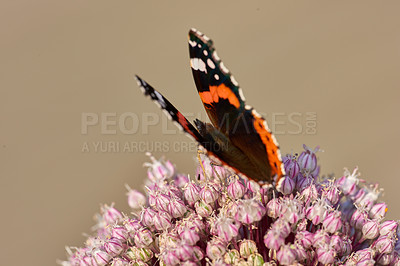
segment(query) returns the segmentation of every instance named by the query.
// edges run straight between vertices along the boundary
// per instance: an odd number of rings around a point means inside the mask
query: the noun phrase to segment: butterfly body
[[[212,156],[218,159],[222,163],[253,180],[270,183],[278,182],[285,174],[277,141],[269,129],[265,120],[250,106],[245,104],[245,100],[241,88],[218,56],[211,40],[193,28],[189,33],[189,44],[190,62],[195,83],[201,100],[210,119],[211,123],[205,123],[199,120],[195,120],[193,125],[163,96],[147,83],[138,77],[136,77],[141,88],[148,95],[164,109],[173,121],[192,137]]]

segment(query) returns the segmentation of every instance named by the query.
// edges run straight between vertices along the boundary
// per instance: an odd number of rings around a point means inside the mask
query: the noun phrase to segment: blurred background
[[[313,148],[319,144],[324,151],[318,153],[322,173],[342,176],[344,166],[351,170],[358,165],[364,180],[378,183],[385,189],[383,199],[388,205],[387,219],[400,218],[399,192],[400,104],[400,22],[398,1],[216,1],[160,1],[156,4],[150,1],[125,0],[113,1],[94,0],[78,1],[23,0],[19,1],[2,1],[0,9],[0,120],[0,191],[3,214],[1,220],[2,238],[0,251],[3,265],[55,265],[57,259],[66,259],[64,245],[81,246],[94,221],[93,217],[101,203],[112,204],[124,212],[129,212],[124,184],[141,189],[146,173],[143,163],[149,160],[145,152],[150,151],[157,157],[164,156],[172,161],[182,173],[195,174],[195,145],[171,124],[153,103],[142,95],[133,78],[133,74],[138,74],[163,93],[174,105],[191,119],[198,117],[204,120],[206,116],[194,85],[188,59],[187,35],[189,28],[195,27],[213,39],[219,55],[243,88],[247,101],[267,118],[281,146],[283,154],[301,151],[303,143]]]

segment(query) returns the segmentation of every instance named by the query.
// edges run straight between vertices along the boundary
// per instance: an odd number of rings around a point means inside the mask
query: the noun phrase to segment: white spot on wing
[[[214,77],[216,80],[219,80],[219,78],[218,74],[215,74]]]
[[[216,51],[213,52],[213,57],[216,61],[220,61],[220,60],[219,56],[218,56]]]
[[[225,74],[228,74],[229,72],[229,71],[224,65],[222,61],[220,64],[220,67]]]
[[[278,143],[275,136],[272,134],[272,139],[275,145],[278,146]]]
[[[198,48],[201,48],[202,47],[201,44],[198,44]]]
[[[190,46],[195,47],[197,43],[194,41],[189,40],[189,42]]]
[[[162,107],[162,108],[166,108],[166,104],[163,97],[159,92],[155,91],[155,94],[158,99],[158,101]]]
[[[258,118],[261,118],[261,116],[257,111],[253,109],[252,112],[253,115]]]
[[[212,69],[215,69],[215,65],[213,61],[209,58],[208,57],[207,62],[208,66]]]
[[[245,105],[245,109],[247,110],[251,110],[253,108],[249,105]]]
[[[243,92],[241,88],[239,88],[238,92],[239,90],[239,95],[242,100],[245,101],[245,96],[244,98]]]
[[[229,77],[231,78],[232,83],[236,86],[240,85],[238,83],[233,76]]]
[[[191,67],[195,70],[197,70],[207,73],[206,65],[205,65],[204,61],[198,58],[192,58],[191,61]]]
[[[208,51],[207,50],[203,50],[203,53],[206,57],[208,55]]]

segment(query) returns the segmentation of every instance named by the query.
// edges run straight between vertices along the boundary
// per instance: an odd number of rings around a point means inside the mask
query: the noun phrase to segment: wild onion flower
[[[145,195],[128,187],[128,202],[132,210],[132,215],[123,214],[113,206],[103,205],[97,219],[94,236],[89,236],[83,248],[67,247],[68,259],[62,265],[274,265],[400,265],[400,246],[398,221],[384,220],[387,209],[386,203],[377,201],[382,191],[376,184],[368,184],[360,179],[357,167],[352,173],[346,170],[343,176],[339,178],[320,176],[316,155],[318,148],[312,150],[305,146],[301,155],[286,155],[283,160],[287,175],[279,192],[271,185],[261,186],[256,182],[243,179],[222,167],[212,163],[208,157],[202,155],[196,178],[178,173],[171,162],[150,157],[152,162],[147,164],[148,174]]]

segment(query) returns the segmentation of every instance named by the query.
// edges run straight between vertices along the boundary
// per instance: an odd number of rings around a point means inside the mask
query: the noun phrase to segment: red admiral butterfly
[[[189,42],[190,62],[196,87],[212,124],[203,122],[199,120],[194,121],[196,128],[162,95],[142,79],[136,76],[138,83],[145,95],[149,95],[167,114],[173,121],[207,150],[208,154],[219,159],[224,164],[243,174],[249,178],[257,181],[272,183],[275,177],[276,185],[285,174],[278,143],[268,127],[266,121],[250,106],[245,104],[245,100],[241,89],[236,81],[217,55],[212,41],[206,36],[192,28],[189,33]]]

